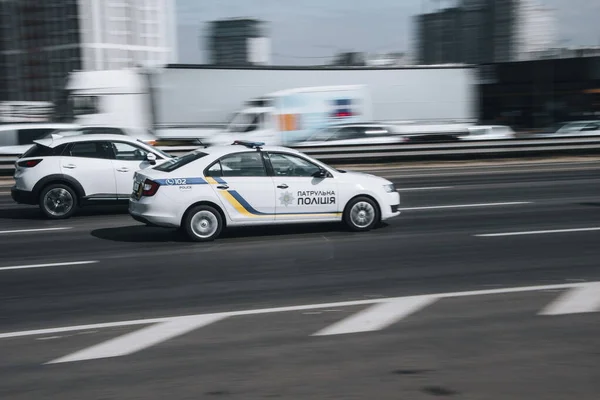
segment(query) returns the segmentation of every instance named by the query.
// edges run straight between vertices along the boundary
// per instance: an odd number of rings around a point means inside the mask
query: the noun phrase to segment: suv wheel
[[[43,189],[40,195],[39,205],[41,210],[48,218],[55,219],[66,219],[71,217],[75,212],[77,208],[78,202],[77,196],[72,188],[64,184],[52,184]]]
[[[344,213],[344,221],[351,230],[359,232],[371,230],[379,222],[380,218],[379,210],[377,205],[374,201],[367,197],[358,197],[349,202]]]
[[[188,211],[184,219],[182,228],[184,229],[190,239],[199,242],[212,241],[220,235],[223,227],[223,221],[219,212],[212,207],[205,205],[201,205],[193,208]]]

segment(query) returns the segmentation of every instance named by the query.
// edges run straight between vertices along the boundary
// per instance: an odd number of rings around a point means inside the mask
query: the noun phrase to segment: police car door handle
[[[129,168],[125,167],[120,167],[122,168],[118,168],[117,171],[120,172],[128,172],[129,170]]]
[[[229,186],[227,185],[218,185],[217,188],[220,189],[224,190],[229,188]]]
[[[287,189],[288,187],[288,185],[286,184],[283,184],[276,186],[281,189]]]
[[[76,168],[76,165],[72,164],[65,164],[67,165],[63,165],[63,167],[68,169],[72,169]]]

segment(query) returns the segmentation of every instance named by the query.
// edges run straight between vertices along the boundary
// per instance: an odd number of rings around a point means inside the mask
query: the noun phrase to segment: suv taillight
[[[33,159],[29,160],[16,162],[19,167],[30,168],[34,167],[39,164],[42,160],[43,159]]]
[[[152,180],[146,179],[143,184],[142,196],[147,196],[147,197],[155,195],[158,190],[160,185]]]

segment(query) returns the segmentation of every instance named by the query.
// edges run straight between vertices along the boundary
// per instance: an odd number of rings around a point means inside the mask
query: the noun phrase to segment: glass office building
[[[0,101],[50,101],[64,84],[68,73],[74,70],[99,70],[171,63],[177,61],[174,0],[0,0]]]

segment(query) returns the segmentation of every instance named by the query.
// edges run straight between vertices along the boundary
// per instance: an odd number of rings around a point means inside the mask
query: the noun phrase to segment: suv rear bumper
[[[33,192],[19,189],[17,189],[13,186],[11,189],[11,196],[14,201],[21,204],[26,204],[33,205],[37,204],[37,200],[35,197]]]

